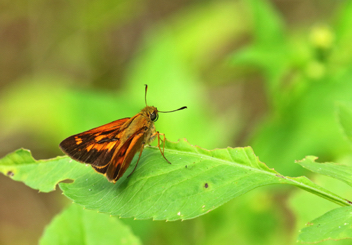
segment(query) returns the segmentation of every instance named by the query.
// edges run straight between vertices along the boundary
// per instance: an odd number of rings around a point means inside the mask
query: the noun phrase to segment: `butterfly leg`
[[[135,166],[133,170],[127,177],[127,178],[131,176],[136,169],[137,166],[139,162],[141,156],[144,148],[144,144],[143,143],[139,154],[139,156]]]
[[[171,162],[167,160],[164,154],[165,145],[166,137],[165,139],[165,134],[161,133],[160,133],[157,131],[156,133],[158,137],[158,145],[157,145],[162,155],[166,161],[170,164],[171,164]],[[163,150],[161,150],[160,145],[160,135],[163,135],[163,141],[162,139],[163,143]]]

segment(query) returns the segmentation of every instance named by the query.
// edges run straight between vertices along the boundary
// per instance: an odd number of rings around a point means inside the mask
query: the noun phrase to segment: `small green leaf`
[[[66,179],[71,179],[74,183],[60,183],[59,185],[65,195],[76,203],[83,205],[87,208],[122,217],[133,217],[137,219],[171,220],[190,219],[205,214],[231,200],[255,188],[271,184],[291,184],[341,205],[349,205],[348,201],[316,185],[305,177],[292,178],[283,176],[259,161],[250,147],[217,149],[211,151],[190,145],[185,139],[175,143],[166,141],[165,155],[172,164],[168,164],[161,155],[157,147],[148,147],[144,149],[139,165],[131,177],[127,178],[136,163],[138,153],[134,158],[129,169],[122,178],[118,180],[116,184],[109,183],[104,176],[95,172],[90,166],[76,162],[67,157],[60,157],[43,161],[36,161],[31,158],[28,151],[20,150],[9,155],[0,161],[0,171],[16,180],[22,181],[31,187],[43,191],[49,191],[54,189],[56,183]]]
[[[352,186],[352,167],[347,165],[340,164],[329,162],[322,163],[316,162],[314,161],[318,158],[314,156],[308,156],[302,160],[296,162],[299,164],[303,167],[313,172],[329,176],[342,181],[346,183],[351,186]]]
[[[298,242],[314,243],[329,240],[352,239],[352,207],[341,207],[330,211],[326,213],[320,217],[308,223],[305,228],[301,230],[298,238]]]
[[[141,244],[138,238],[133,235],[130,229],[117,219],[113,217],[109,217],[108,215],[99,213],[93,211],[85,210],[80,206],[73,204],[68,208],[54,218],[51,223],[46,228],[43,235],[40,240],[39,244],[43,245],[48,244],[52,245],[59,244],[84,244],[88,245],[101,244]]]
[[[339,104],[338,107],[338,114],[339,120],[345,134],[351,143],[352,143],[352,106],[348,106],[347,104]]]

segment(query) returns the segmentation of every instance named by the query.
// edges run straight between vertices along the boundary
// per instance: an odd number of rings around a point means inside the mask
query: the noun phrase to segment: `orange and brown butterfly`
[[[165,160],[170,163],[166,158],[164,154],[164,146],[162,151],[160,145],[160,135],[164,136],[163,142],[165,143],[165,135],[155,130],[154,122],[158,120],[158,113],[164,113],[178,111],[188,107],[185,106],[173,111],[159,111],[156,107],[147,105],[146,99],[148,86],[145,84],[145,99],[146,107],[133,117],[120,119],[96,128],[68,137],[60,143],[60,147],[64,153],[73,159],[80,162],[90,164],[99,173],[103,174],[111,182],[115,183],[125,172],[129,166],[135,154],[140,151],[136,165],[132,173],[136,168],[143,150],[145,146],[150,144],[158,136],[158,147]]]

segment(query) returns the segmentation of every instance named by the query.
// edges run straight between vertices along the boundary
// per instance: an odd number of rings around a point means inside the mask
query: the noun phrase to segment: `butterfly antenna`
[[[148,86],[149,85],[145,84],[145,103],[147,107],[147,92]]]
[[[177,111],[182,110],[187,108],[187,106],[183,106],[185,107],[182,107],[178,109],[170,111],[159,111],[157,112],[164,113],[174,112]]]

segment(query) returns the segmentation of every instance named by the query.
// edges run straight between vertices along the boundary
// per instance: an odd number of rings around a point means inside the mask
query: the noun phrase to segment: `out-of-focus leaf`
[[[348,106],[347,104],[339,104],[338,109],[338,114],[339,120],[345,134],[351,143],[352,143],[352,106]]]
[[[136,17],[140,12],[143,8],[143,4],[138,0],[120,0],[116,1],[112,0],[105,0],[103,1],[90,1],[83,5],[77,2],[78,16],[78,20],[80,21],[80,25],[89,30],[101,30],[110,26],[114,25],[114,26],[123,24],[126,21]],[[71,4],[75,4],[74,2]]]
[[[132,99],[128,99],[128,95],[123,93],[105,93],[97,91],[93,92],[84,90],[68,90],[65,84],[71,82],[67,79],[51,76],[41,76],[34,79],[23,79],[20,86],[9,87],[0,95],[0,106],[1,127],[3,131],[0,137],[4,137],[11,133],[20,132],[31,133],[34,135],[30,135],[55,146],[66,137],[121,118],[135,116],[144,106],[144,84],[139,85],[139,95],[140,100]],[[45,120],[42,119],[45,114]],[[26,98],[25,102],[22,98]]]
[[[283,106],[278,115],[266,123],[261,126],[261,130],[253,138],[251,145],[263,161],[272,163],[279,172],[294,174],[302,174],[302,169],[297,165],[289,164],[298,159],[302,159],[307,155],[313,155],[330,158],[341,155],[346,154],[350,151],[350,146],[341,133],[341,129],[336,119],[336,113],[335,109],[336,101],[346,100],[347,101],[351,99],[352,87],[352,83],[349,82],[352,77],[352,73],[347,73],[340,79],[335,78],[331,80],[327,79],[323,81],[313,83],[307,80],[303,81],[306,86],[304,93],[295,98],[291,97]]]
[[[251,14],[253,25],[253,43],[246,47],[238,51],[232,56],[232,64],[241,66],[245,65],[259,69],[264,73],[268,96],[269,96],[275,101],[277,99],[278,89],[282,88],[281,84],[282,78],[288,70],[288,65],[291,58],[290,49],[284,34],[284,24],[282,19],[274,9],[267,1],[257,0],[248,1],[249,11]]]
[[[308,223],[306,227],[302,229],[300,233],[298,238],[298,242],[315,243],[327,240],[352,239],[352,207],[341,207],[328,212],[320,217]]]
[[[352,29],[352,16],[351,18],[352,10],[352,2],[348,1],[344,2],[343,1],[341,5],[340,6],[340,12],[339,10],[337,16],[336,33],[336,37],[338,42],[344,49],[340,50],[346,52],[347,45],[351,42],[352,38],[351,27]]]
[[[316,185],[305,177],[290,178],[281,175],[258,160],[250,147],[219,149],[210,151],[191,145],[183,139],[176,143],[167,142],[165,151],[165,155],[172,164],[167,164],[156,147],[149,147],[145,149],[140,160],[140,165],[130,179],[127,172],[116,184],[109,183],[104,176],[96,173],[89,167],[71,160],[67,157],[63,157],[37,162],[31,157],[28,151],[20,150],[11,154],[0,160],[0,171],[16,180],[24,182],[31,187],[43,191],[49,191],[54,189],[55,184],[64,179],[72,179],[74,183],[60,183],[59,185],[65,195],[75,202],[93,210],[123,217],[133,217],[139,219],[169,220],[190,219],[207,213],[232,199],[258,187],[273,184],[290,184],[327,199],[340,205],[349,205],[348,201]],[[138,156],[135,156],[132,167],[135,163]]]
[[[57,216],[56,216],[46,228],[40,240],[39,244],[43,245],[75,244],[84,244],[89,245],[102,244],[106,245],[111,244],[136,244],[134,245],[141,244],[140,240],[132,234],[131,230],[116,218],[103,214],[88,210],[84,210],[80,205],[73,204]]]

